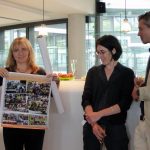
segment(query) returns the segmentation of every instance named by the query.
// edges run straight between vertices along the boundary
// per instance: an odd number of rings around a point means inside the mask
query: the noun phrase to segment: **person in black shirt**
[[[122,53],[122,48],[117,38],[111,35],[104,35],[96,41],[96,53],[102,64],[99,66],[95,66],[88,70],[83,93],[82,98],[82,106],[85,112],[84,117],[86,121],[83,127],[83,134],[84,150],[98,150],[102,149],[102,143],[105,143],[106,149],[109,150],[128,150],[128,144],[129,140],[127,134],[125,125],[127,114],[127,110],[129,109],[132,102],[132,98],[131,94],[134,86],[134,73],[131,69],[124,66],[117,61],[120,57]]]
[[[34,55],[34,51],[30,42],[28,39],[21,37],[14,39],[10,47],[8,57],[6,63],[6,68],[0,68],[0,86],[1,86],[3,81],[3,77],[7,77],[9,75],[9,71],[14,72],[24,73],[33,74],[46,75],[46,74],[45,70],[38,66],[35,62]],[[5,148],[5,150],[24,150],[22,149],[29,150],[42,150],[43,143],[45,131],[45,130],[38,129],[40,130],[32,129],[28,129],[10,128],[4,127],[3,130],[3,136]],[[47,75],[49,82],[50,80],[50,78],[48,78],[53,76],[53,74],[49,74]],[[55,80],[57,79],[55,75]]]
[[[137,100],[143,100],[143,102],[141,104],[141,111],[142,113],[141,120],[136,128],[134,138],[134,146],[135,150],[150,150],[150,73],[149,75],[150,67],[150,57],[147,65],[146,74],[146,75],[144,84],[136,84],[139,82],[137,77],[136,79],[135,77],[135,85],[132,94],[133,98]],[[139,29],[138,36],[140,36],[141,40],[144,44],[150,43],[150,11],[143,14],[138,17],[138,27]]]

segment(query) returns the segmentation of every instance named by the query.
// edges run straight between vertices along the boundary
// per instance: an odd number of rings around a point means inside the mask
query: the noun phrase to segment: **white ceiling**
[[[37,21],[41,21],[43,18],[43,0],[0,0],[0,27],[8,25],[11,25],[24,23]],[[94,14],[95,10],[95,0],[44,0],[45,4],[45,15],[44,19],[47,20],[63,18],[67,18],[69,14],[83,14],[87,15],[90,14]],[[149,9],[150,7],[150,0],[127,0],[126,4],[127,8],[138,9]],[[116,7],[122,8],[123,9],[124,8],[125,0],[100,0],[106,2],[106,8],[112,8],[116,11],[117,11]],[[2,17],[10,18],[11,19],[6,19]],[[13,19],[18,19],[16,20],[11,20]]]
[[[0,26],[10,25],[13,24],[17,24],[35,21],[41,21],[43,18],[43,0],[0,0]],[[44,6],[45,13],[44,18],[44,20],[49,20],[54,19],[65,18],[70,14],[93,14],[94,12],[95,0],[44,0],[45,5]],[[2,17],[10,18],[11,19],[6,19]],[[18,19],[16,20],[10,20],[12,19]]]

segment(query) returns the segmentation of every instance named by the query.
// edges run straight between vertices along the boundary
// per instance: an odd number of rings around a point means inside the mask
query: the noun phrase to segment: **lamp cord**
[[[43,1],[43,24],[44,22],[45,17],[44,19],[44,12],[45,14],[44,9],[44,0]]]
[[[127,19],[126,8],[126,0],[125,1],[125,19]]]

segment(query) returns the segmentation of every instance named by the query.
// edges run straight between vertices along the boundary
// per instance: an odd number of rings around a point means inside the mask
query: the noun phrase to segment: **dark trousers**
[[[106,136],[104,140],[105,145],[107,150],[128,150],[128,144],[129,142],[127,134],[125,125],[112,125],[114,126],[105,127],[106,132]],[[87,150],[101,150],[102,148],[102,146],[95,136],[92,132],[92,130],[91,126],[87,123],[86,123],[83,128],[83,138],[84,148],[82,149]]]
[[[3,136],[4,140],[5,150],[23,150],[23,146],[25,149],[26,150],[42,150],[44,137],[45,131],[43,130],[24,129],[19,129],[7,128],[3,128]]]

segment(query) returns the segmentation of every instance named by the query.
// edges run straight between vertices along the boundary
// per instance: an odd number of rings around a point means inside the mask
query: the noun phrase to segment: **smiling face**
[[[98,57],[101,61],[103,65],[107,65],[111,62],[113,58],[112,57],[112,53],[105,47],[101,45],[97,45],[97,48],[96,53],[98,56]]]
[[[17,68],[18,64],[20,65],[24,63],[24,66],[30,66],[28,67],[32,68],[33,72],[36,71],[37,71],[38,67],[35,62],[34,51],[30,42],[27,38],[23,37],[19,37],[15,39],[14,39],[10,46],[8,56],[6,62],[6,66],[10,68],[11,68],[12,71]]]
[[[146,25],[144,20],[142,18],[139,22],[139,26],[138,27],[139,29],[138,36],[140,36],[141,40],[144,44],[150,43],[150,27],[149,27]]]
[[[15,46],[15,48],[14,48],[12,53],[14,58],[17,64],[18,63],[28,63],[29,51],[25,46],[20,44],[20,45]]]

